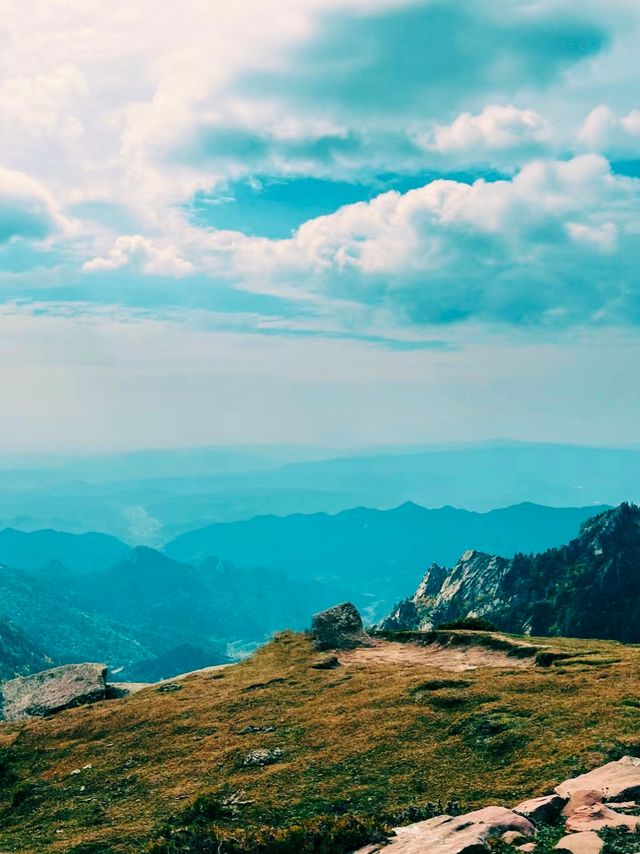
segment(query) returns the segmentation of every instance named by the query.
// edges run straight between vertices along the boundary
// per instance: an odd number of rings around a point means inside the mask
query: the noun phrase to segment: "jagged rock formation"
[[[343,603],[316,614],[313,618],[310,635],[317,650],[342,649],[353,649],[359,646],[365,646],[370,644],[371,640],[364,630],[361,615],[352,603]]]
[[[481,617],[489,619],[504,631],[537,635],[557,635],[610,638],[630,642],[640,642],[640,507],[625,503],[584,523],[577,538],[567,545],[536,555],[517,554],[510,559],[471,550],[464,553],[452,570],[434,564],[430,567],[414,596],[400,603],[380,627],[389,630],[429,630],[442,623],[467,617]]]
[[[2,708],[4,720],[14,721],[30,717],[44,717],[69,708],[106,699],[109,695],[106,680],[107,669],[103,664],[85,663],[66,665],[51,669],[26,677],[18,677],[5,683],[2,687]]]

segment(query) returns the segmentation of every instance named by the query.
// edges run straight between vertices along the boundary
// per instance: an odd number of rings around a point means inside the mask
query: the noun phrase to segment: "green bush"
[[[497,627],[491,622],[483,618],[475,617],[468,617],[438,625],[436,630],[456,630],[479,631],[484,631],[493,632],[498,631]]]
[[[174,828],[161,835],[148,849],[149,854],[218,854],[347,854],[371,841],[382,841],[385,837],[377,821],[350,816],[316,818],[283,829],[265,828],[245,830],[214,825],[210,827]]]

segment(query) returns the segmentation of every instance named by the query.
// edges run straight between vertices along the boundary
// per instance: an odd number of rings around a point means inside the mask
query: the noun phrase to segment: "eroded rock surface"
[[[106,699],[109,695],[106,681],[107,669],[105,665],[93,663],[65,665],[40,672],[27,677],[18,677],[3,684],[2,689],[3,716],[5,721],[14,721],[31,717],[41,717],[48,716],[69,708]]]

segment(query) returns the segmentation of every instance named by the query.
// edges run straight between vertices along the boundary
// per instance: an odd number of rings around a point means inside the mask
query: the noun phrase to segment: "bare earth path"
[[[434,643],[425,646],[409,643],[397,643],[376,639],[371,647],[363,647],[339,653],[340,662],[346,666],[357,664],[384,663],[396,665],[432,667],[453,672],[463,672],[483,667],[517,669],[526,669],[534,666],[534,658],[520,658],[509,656],[502,652],[477,646],[459,647],[449,647]]]

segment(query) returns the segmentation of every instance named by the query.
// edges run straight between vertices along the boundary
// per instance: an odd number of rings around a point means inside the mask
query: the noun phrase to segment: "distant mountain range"
[[[51,531],[26,532],[0,530],[0,617],[9,621],[23,639],[24,655],[5,656],[8,670],[38,669],[44,655],[58,663],[92,660],[105,661],[123,679],[149,680],[224,661],[264,641],[278,629],[307,627],[313,613],[348,598],[354,601],[373,622],[383,616],[406,590],[416,585],[426,566],[434,560],[445,564],[470,546],[510,557],[518,551],[534,552],[570,540],[596,508],[551,508],[525,504],[481,514],[447,507],[433,511],[408,503],[389,511],[358,508],[330,516],[325,514],[259,517],[245,522],[211,525],[172,540],[163,553],[144,546],[133,548],[115,538],[99,534],[72,535]],[[18,636],[11,643],[20,651]]]
[[[125,557],[109,568],[93,571],[90,566],[75,571],[58,562],[48,562],[39,572],[5,567],[0,568],[0,613],[29,638],[38,638],[39,644],[56,663],[93,660],[106,662],[121,679],[151,680],[203,666],[203,661],[210,665],[227,662],[235,647],[255,647],[280,628],[303,629],[313,611],[330,605],[348,593],[313,582],[295,581],[276,570],[241,568],[211,558],[198,567],[174,561],[154,550],[141,547],[127,550]]]
[[[99,533],[86,533],[77,535],[51,530],[43,530],[27,532],[6,528],[0,531],[0,563],[25,569],[40,569],[50,562],[59,563],[74,571],[85,572],[93,572],[108,568],[121,559],[130,551],[131,547],[114,537]]]
[[[380,618],[401,595],[419,579],[430,562],[451,563],[464,550],[471,547],[509,557],[519,551],[532,552],[565,542],[576,535],[582,522],[597,512],[599,508],[550,508],[527,503],[484,513],[477,513],[453,508],[427,509],[412,503],[407,503],[388,511],[358,508],[331,515],[325,514],[259,517],[242,522],[210,525],[178,537],[164,548],[168,556],[187,563],[198,563],[210,555],[217,555],[243,566],[259,565],[279,568],[293,578],[311,579],[352,590],[360,608],[369,609],[370,619]]]
[[[100,531],[119,537],[130,545],[142,544],[158,548],[178,535],[213,522],[240,521],[257,515],[328,512],[336,513],[347,507],[361,506],[389,509],[409,500],[426,507],[456,506],[482,512],[523,502],[557,506],[616,505],[625,500],[640,500],[640,448],[597,448],[504,441],[474,445],[375,448],[361,453],[313,448],[223,448],[142,452],[98,457],[0,457],[0,526],[25,530],[52,529],[71,532]]]
[[[640,643],[640,508],[623,502],[619,507],[602,513],[584,523],[577,538],[559,548],[553,548],[536,555],[517,554],[512,559],[471,550],[466,552],[450,570],[435,563],[430,567],[414,595],[396,606],[390,616],[383,621],[382,628],[390,630],[424,630],[469,617],[480,617],[488,620],[504,631],[537,635],[557,635],[614,639],[634,643]]]

